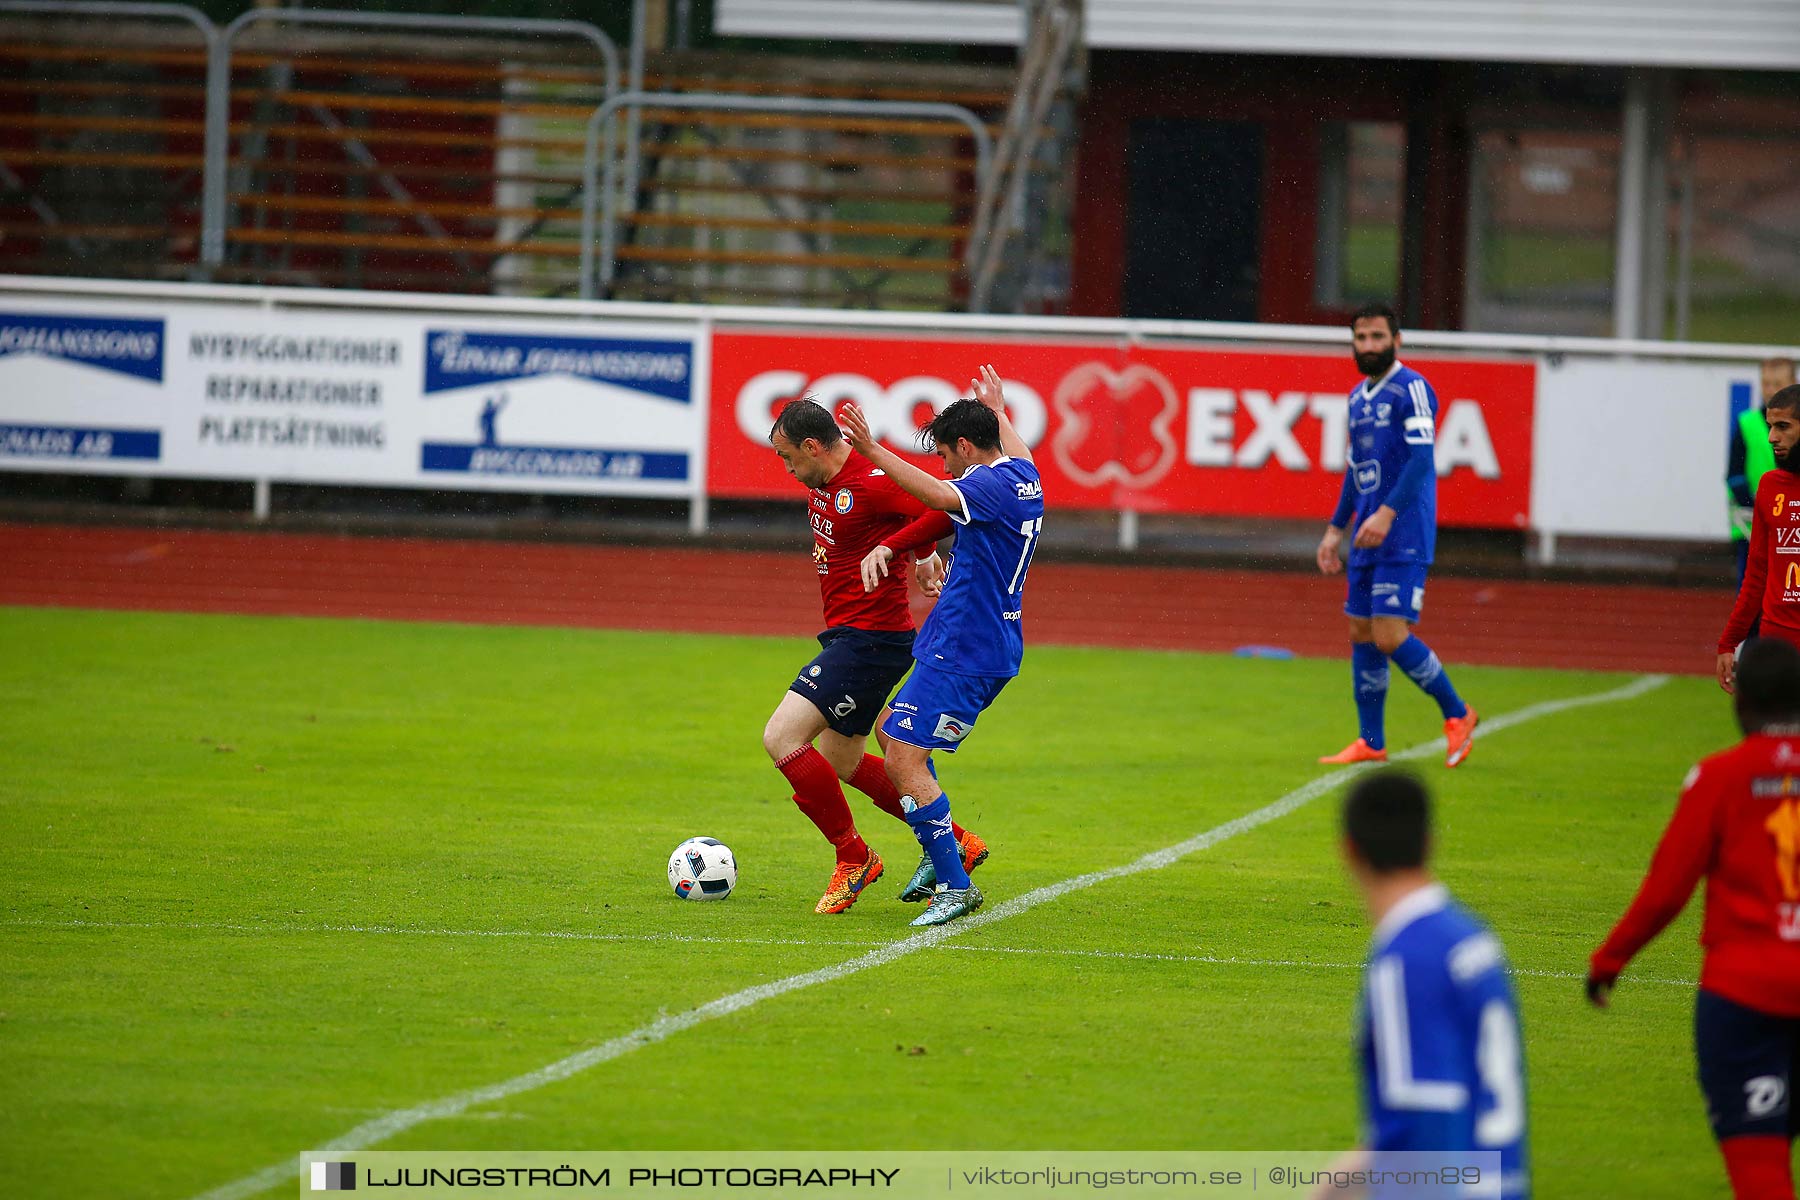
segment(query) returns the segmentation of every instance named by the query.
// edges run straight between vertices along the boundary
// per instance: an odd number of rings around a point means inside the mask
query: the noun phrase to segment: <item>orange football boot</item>
[[[838,861],[827,889],[815,908],[816,913],[825,914],[842,912],[853,904],[867,885],[876,881],[884,871],[884,865],[877,853],[870,849],[867,859],[861,863]]]
[[[1467,758],[1472,748],[1473,736],[1479,721],[1479,715],[1472,706],[1467,706],[1464,717],[1447,719],[1444,726],[1447,746],[1446,763],[1447,768],[1455,768]]]
[[[1360,737],[1338,754],[1318,758],[1320,764],[1341,765],[1369,762],[1387,762],[1389,753],[1384,749],[1375,749],[1369,746],[1364,738]]]

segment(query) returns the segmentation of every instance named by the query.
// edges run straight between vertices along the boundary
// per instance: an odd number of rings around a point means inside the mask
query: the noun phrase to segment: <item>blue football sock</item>
[[[1389,671],[1387,658],[1372,641],[1352,644],[1353,684],[1361,737],[1373,750],[1385,748],[1384,711],[1389,682]]]
[[[943,794],[927,805],[907,807],[910,797],[904,797],[902,801],[906,819],[924,850],[931,858],[938,882],[951,889],[962,890],[970,886],[970,880],[963,866],[960,849],[953,834],[948,796]]]
[[[1437,702],[1445,719],[1464,717],[1467,713],[1467,707],[1458,695],[1440,661],[1427,645],[1415,636],[1410,637],[1393,652],[1392,659],[1417,685]]]

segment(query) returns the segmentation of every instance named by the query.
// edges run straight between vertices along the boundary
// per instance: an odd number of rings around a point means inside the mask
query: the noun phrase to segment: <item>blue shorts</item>
[[[1774,1016],[1736,1003],[1714,993],[1700,989],[1695,1004],[1695,1044],[1699,1078],[1715,1138],[1764,1135],[1794,1138],[1800,1129],[1788,1091],[1800,1078],[1800,1018]]]
[[[831,627],[817,636],[822,650],[798,675],[788,690],[811,701],[820,710],[831,730],[849,737],[867,736],[893,689],[912,664],[913,631],[871,631],[845,627]]]
[[[1347,615],[1360,618],[1395,617],[1414,623],[1418,622],[1424,602],[1426,579],[1430,564],[1378,563],[1347,566],[1347,597],[1344,611]]]
[[[890,738],[923,749],[955,752],[964,738],[972,731],[978,715],[991,704],[1013,677],[961,675],[918,663],[895,697],[881,730]]]

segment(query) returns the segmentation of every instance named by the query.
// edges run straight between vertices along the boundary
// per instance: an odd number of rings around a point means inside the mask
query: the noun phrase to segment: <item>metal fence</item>
[[[605,74],[605,96],[619,93],[619,48],[593,23],[570,20],[527,20],[400,13],[360,13],[322,9],[251,9],[221,29],[198,10],[183,4],[154,4],[132,0],[0,0],[0,14],[78,18],[109,16],[171,20],[192,25],[202,39],[207,67],[200,218],[200,260],[203,276],[223,266],[229,241],[230,109],[232,102],[232,53],[240,35],[254,25],[307,25],[316,29],[383,29],[441,34],[518,34],[585,41],[594,49]],[[374,167],[379,166],[363,142],[341,130],[348,153]],[[389,178],[389,192],[397,201],[403,198]]]
[[[987,129],[974,112],[960,105],[931,102],[837,100],[800,97],[750,97],[721,94],[679,94],[628,92],[610,97],[593,112],[586,123],[582,183],[580,297],[586,299],[607,295],[613,282],[617,243],[617,195],[611,118],[623,107],[655,104],[658,108],[795,114],[820,113],[887,118],[926,118],[965,125],[976,148],[976,179],[989,180],[993,169],[993,144]],[[986,238],[986,227],[978,222],[970,234],[965,253],[965,270]],[[594,254],[596,209],[600,209],[598,279]],[[596,186],[597,164],[603,177]]]
[[[894,99],[654,91],[622,82],[620,50],[600,28],[580,20],[527,20],[339,10],[251,9],[220,28],[190,5],[125,0],[0,0],[0,13],[65,19],[101,16],[180,22],[197,30],[201,51],[122,50],[95,55],[57,31],[51,58],[106,76],[62,84],[75,96],[105,95],[98,112],[30,116],[16,126],[77,142],[108,137],[134,154],[68,155],[60,142],[0,145],[0,185],[40,207],[28,236],[54,237],[67,247],[38,268],[58,273],[153,274],[197,280],[361,287],[418,287],[484,291],[614,295],[621,260],[642,262],[634,283],[696,267],[747,285],[765,270],[865,306],[980,307],[975,264],[991,232],[995,139],[980,115],[962,104]],[[103,189],[115,205],[128,202],[138,220],[103,219],[87,232],[128,249],[100,257],[54,229],[59,219],[6,165],[7,154],[91,177],[102,157],[157,179]],[[450,35],[461,48],[558,40],[591,47],[594,66],[533,73],[503,59],[498,70],[411,61],[401,42],[383,59],[367,48],[361,35]],[[408,72],[499,88],[498,100],[414,94]],[[640,130],[647,112],[659,121],[656,176],[640,187]],[[276,26],[308,30],[302,45],[252,43],[250,34]],[[543,77],[572,79],[578,70],[603,81],[598,108],[573,84],[542,84]],[[720,171],[749,199],[704,205],[685,197],[720,193]],[[614,151],[616,113],[627,117],[623,191]],[[634,6],[633,83],[641,76],[642,4]],[[875,186],[837,187],[846,167],[873,175]],[[667,297],[702,299],[702,277]],[[661,211],[639,211],[639,196],[656,188]],[[722,242],[680,245],[684,230]],[[11,55],[34,61],[20,38]],[[246,85],[245,61],[263,73]],[[44,102],[15,88],[26,107]],[[492,196],[469,186],[491,180]]]

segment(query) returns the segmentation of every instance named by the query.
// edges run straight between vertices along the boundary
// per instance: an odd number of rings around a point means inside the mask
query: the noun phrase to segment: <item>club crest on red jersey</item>
[[[834,508],[840,515],[848,513],[853,506],[854,498],[848,488],[837,490],[834,499]]]

